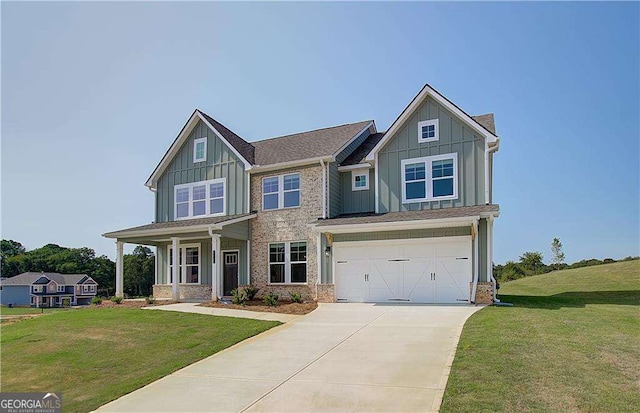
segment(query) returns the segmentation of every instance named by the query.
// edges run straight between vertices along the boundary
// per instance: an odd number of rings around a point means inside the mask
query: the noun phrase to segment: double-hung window
[[[178,247],[178,267],[177,269],[179,284],[200,284],[200,244],[193,244]],[[168,284],[172,284],[173,280],[173,268],[174,262],[172,245],[168,245],[168,276],[167,278]]]
[[[65,286],[63,285],[57,285],[57,292],[65,292]]]
[[[272,284],[294,284],[307,282],[307,243],[302,240],[297,242],[287,242],[273,243],[269,244],[269,282]]]
[[[175,185],[175,210],[174,214],[176,220],[199,217],[225,215],[225,203],[226,183],[225,178],[211,180],[179,185]]]
[[[263,210],[269,210],[300,207],[300,173],[284,175],[263,178],[262,184],[263,194]]]
[[[442,200],[453,199],[457,199],[458,195],[458,182],[457,153],[448,154],[402,160],[401,164],[402,182],[402,199],[403,203],[407,203]]]
[[[418,142],[421,143],[435,141],[439,140],[439,119],[432,119],[430,120],[422,121],[418,123]]]
[[[206,162],[207,142],[207,137],[199,138],[194,140],[193,159],[194,163],[202,162]]]

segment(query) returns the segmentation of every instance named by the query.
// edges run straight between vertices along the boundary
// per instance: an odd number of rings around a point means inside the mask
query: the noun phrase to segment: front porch
[[[204,300],[216,300],[231,293],[232,289],[249,283],[251,220],[256,214],[240,214],[242,215],[202,218],[151,224],[103,234],[106,237],[115,239],[117,247],[116,272],[116,296],[123,297],[124,273],[123,259],[125,243],[146,245],[156,247],[155,280],[153,287],[153,295],[157,298],[170,298],[177,301]]]

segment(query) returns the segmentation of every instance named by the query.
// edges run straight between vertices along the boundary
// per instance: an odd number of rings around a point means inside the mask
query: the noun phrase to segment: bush
[[[255,287],[255,286],[251,284],[244,287],[245,292],[248,298],[248,300],[254,300],[254,299],[256,295],[259,291],[259,288]]]
[[[303,302],[301,294],[299,293],[289,292],[290,296],[293,303],[301,303]]]
[[[71,303],[70,298],[63,298],[62,301],[62,307],[69,307]]]
[[[102,304],[102,298],[97,296],[94,296],[91,301],[91,304],[95,305],[99,305]]]
[[[146,304],[151,305],[149,304],[154,304],[156,300],[153,296],[149,296],[145,298],[145,300]]]
[[[111,301],[117,304],[121,304],[123,300],[123,298],[119,296],[114,296],[110,298]]]
[[[270,306],[277,306],[279,297],[277,294],[273,293],[268,293],[264,295],[263,301],[265,305]]]
[[[245,288],[241,289],[237,288],[239,289],[233,289],[231,292],[232,298],[232,302],[233,304],[244,305],[248,298],[247,293]]]
[[[508,261],[505,265],[500,268],[497,274],[495,274],[498,281],[503,282],[512,281],[526,276],[525,270],[517,263],[512,261]],[[498,266],[495,267],[498,269]]]

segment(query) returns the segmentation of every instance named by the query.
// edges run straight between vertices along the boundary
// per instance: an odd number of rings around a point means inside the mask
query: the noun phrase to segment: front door
[[[238,288],[238,254],[237,250],[232,252],[223,252],[223,296],[231,296],[231,291]]]

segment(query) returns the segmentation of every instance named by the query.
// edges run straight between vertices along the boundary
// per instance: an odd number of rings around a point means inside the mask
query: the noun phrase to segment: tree
[[[512,261],[508,261],[502,266],[496,266],[497,271],[496,278],[501,282],[505,282],[515,280],[526,276],[525,272],[518,263]]]
[[[562,244],[557,237],[553,239],[551,246],[552,258],[552,264],[557,271],[565,259],[565,255],[562,249],[563,248]]]
[[[26,248],[20,243],[16,241],[12,240],[6,240],[2,239],[0,242],[0,259],[1,263],[0,274],[3,277],[11,277],[20,273],[15,271],[17,271],[16,265],[11,263],[7,264],[7,259],[16,256],[26,253]]]
[[[545,272],[545,265],[543,262],[543,254],[540,252],[525,252],[520,257],[520,264],[524,270],[529,274],[527,275],[539,274]]]
[[[124,289],[127,294],[137,296],[147,296],[151,294],[155,276],[155,257],[151,250],[147,247],[137,245],[132,254],[128,254],[123,257],[124,275]]]

